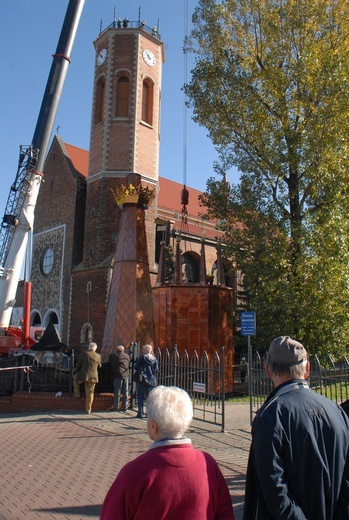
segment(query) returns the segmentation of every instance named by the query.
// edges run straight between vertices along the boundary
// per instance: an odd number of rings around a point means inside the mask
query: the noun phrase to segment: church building
[[[159,175],[160,120],[162,67],[165,60],[164,45],[157,32],[138,22],[128,22],[127,27],[120,27],[114,22],[101,33],[94,42],[96,54],[94,77],[90,143],[89,152],[64,141],[61,136],[55,135],[47,157],[35,215],[32,285],[31,325],[47,326],[50,321],[54,323],[64,343],[79,349],[91,340],[102,344],[110,287],[118,242],[123,204],[116,194],[127,188],[126,179],[133,175],[139,176],[143,188],[152,194],[148,203],[144,205],[144,214],[150,285],[154,288],[158,283],[159,265],[162,248],[165,244],[168,252],[180,252],[181,274],[180,286],[189,288],[189,295],[200,284],[220,286],[219,306],[224,312],[227,342],[232,343],[232,325],[227,319],[232,310],[234,277],[226,275],[223,282],[217,279],[217,244],[220,234],[214,222],[209,222],[200,216],[205,210],[199,206],[199,191],[189,188],[189,201],[186,188]],[[207,279],[202,279],[202,258],[204,254]],[[206,299],[198,295],[199,306]],[[127,310],[127,294],[124,300]]]

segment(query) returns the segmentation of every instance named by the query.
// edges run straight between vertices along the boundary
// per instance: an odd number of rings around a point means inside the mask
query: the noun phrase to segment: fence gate
[[[195,349],[190,355],[186,349],[180,354],[176,345],[171,351],[169,348],[163,349],[158,348],[155,353],[159,364],[158,384],[166,386],[176,386],[182,388],[189,394],[192,399],[194,411],[194,418],[203,421],[220,425],[223,433],[225,426],[225,389],[224,385],[225,381],[225,350],[222,346],[219,354],[216,350],[211,359],[205,350],[200,356]]]

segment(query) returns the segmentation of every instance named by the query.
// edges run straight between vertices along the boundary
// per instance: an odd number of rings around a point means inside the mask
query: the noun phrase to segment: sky
[[[196,0],[85,0],[84,6],[72,51],[71,58],[59,105],[52,135],[58,132],[64,142],[88,150],[89,146],[95,53],[93,42],[102,30],[114,21],[114,9],[117,17],[137,21],[139,16],[150,27],[159,25],[161,38],[165,46],[165,61],[163,65],[161,137],[160,146],[160,175],[180,183],[204,191],[207,178],[214,176],[213,163],[218,157],[205,129],[192,121],[190,109],[185,109],[185,99],[182,87],[186,77],[190,81],[190,70],[193,64],[193,56],[188,56],[186,68],[183,52],[183,41],[186,31],[185,14],[188,10],[189,29]],[[0,85],[0,148],[1,164],[0,217],[4,214],[10,187],[16,176],[20,145],[31,144],[52,62],[52,56],[56,50],[69,0],[0,0],[0,18],[2,22],[0,41],[3,50],[0,55],[2,78]],[[228,178],[230,182],[238,182],[238,172],[230,172]]]

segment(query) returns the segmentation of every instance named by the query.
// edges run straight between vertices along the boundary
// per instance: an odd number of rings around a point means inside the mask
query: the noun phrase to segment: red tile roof
[[[195,188],[187,187],[189,194],[189,202],[187,208],[189,220],[188,224],[184,224],[180,219],[182,208],[180,197],[183,186],[181,184],[163,177],[159,177],[158,205],[159,213],[162,218],[175,221],[174,228],[196,235],[200,235],[204,234],[207,238],[213,238],[221,233],[215,230],[215,221],[209,222],[205,221],[205,232],[202,233],[203,228],[199,215],[205,212],[205,208],[199,206],[198,196],[203,193]],[[89,152],[85,150],[66,143],[63,143],[75,169],[85,177],[88,175],[88,168]],[[195,223],[192,222],[195,218]]]
[[[75,169],[85,177],[87,177],[88,173],[89,152],[85,150],[66,143],[63,143],[71,160]]]
[[[183,186],[176,182],[159,176],[159,182],[158,203],[161,208],[172,210],[177,209],[180,214],[182,207],[180,199],[180,196]],[[187,186],[189,193],[189,203],[187,209],[189,215],[197,217],[199,214],[204,212],[204,208],[200,207],[198,198],[203,192]]]

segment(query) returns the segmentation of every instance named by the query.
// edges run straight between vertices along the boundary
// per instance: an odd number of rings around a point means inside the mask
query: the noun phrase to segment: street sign
[[[255,336],[256,334],[256,315],[255,311],[247,311],[241,313],[241,335],[244,336]]]

